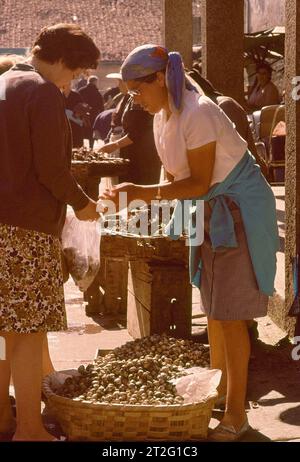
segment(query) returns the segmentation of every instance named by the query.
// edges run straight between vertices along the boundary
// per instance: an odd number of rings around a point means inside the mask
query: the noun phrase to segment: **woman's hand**
[[[99,197],[100,200],[107,201],[112,201],[116,209],[116,212],[123,209],[127,208],[132,201],[137,199],[141,199],[139,196],[139,191],[141,188],[137,186],[132,183],[121,183],[121,184],[114,186],[110,189],[106,189]],[[118,194],[124,193],[123,197]]]
[[[119,149],[119,146],[115,143],[117,142],[110,142],[112,143],[108,143],[100,148],[98,151],[100,153],[105,153],[109,154]]]

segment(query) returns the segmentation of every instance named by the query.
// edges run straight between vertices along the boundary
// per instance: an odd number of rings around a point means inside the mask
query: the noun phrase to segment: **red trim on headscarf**
[[[166,59],[168,54],[167,55],[167,51],[162,47],[156,47],[156,48],[150,55],[151,57],[156,58]]]

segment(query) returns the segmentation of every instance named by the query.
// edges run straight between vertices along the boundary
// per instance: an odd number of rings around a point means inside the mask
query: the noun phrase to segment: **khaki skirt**
[[[232,203],[229,206],[235,225],[235,231],[238,244],[237,248],[223,248],[214,252],[212,248],[209,236],[209,225],[211,214],[211,209],[209,204],[205,202],[204,212],[205,224],[204,241],[201,247],[201,255],[203,267],[201,274],[201,285],[200,289],[202,302],[204,310],[208,318],[218,320],[246,320],[267,315],[268,296],[259,291],[247,243],[246,236],[240,211],[236,205]]]
[[[58,238],[42,233],[0,223],[0,331],[22,333],[29,333],[67,330],[60,254],[60,244]]]

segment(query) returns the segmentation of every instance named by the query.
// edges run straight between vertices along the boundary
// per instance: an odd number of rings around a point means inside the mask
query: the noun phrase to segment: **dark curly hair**
[[[66,67],[72,70],[79,68],[87,69],[91,68],[95,69],[98,65],[100,57],[100,51],[90,37],[82,30],[80,26],[73,24],[60,23],[53,26],[43,28],[34,43],[32,51],[33,55],[37,58],[52,64],[62,60]]]
[[[257,72],[261,69],[263,69],[267,71],[270,76],[272,75],[272,67],[266,62],[261,62],[256,65],[256,72]]]

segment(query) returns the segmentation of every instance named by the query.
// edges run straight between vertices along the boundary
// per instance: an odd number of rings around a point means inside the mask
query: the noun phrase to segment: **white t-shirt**
[[[187,157],[187,150],[190,150],[201,147],[216,140],[216,152],[215,163],[212,178],[211,185],[223,181],[240,160],[243,156],[247,148],[247,143],[237,132],[234,125],[221,109],[206,96],[197,94],[196,92],[185,90],[183,109],[180,114],[173,113],[167,121],[165,110],[162,110],[154,116],[154,135],[157,151],[166,170],[173,176],[175,181],[184,179],[190,177],[190,170]]]

